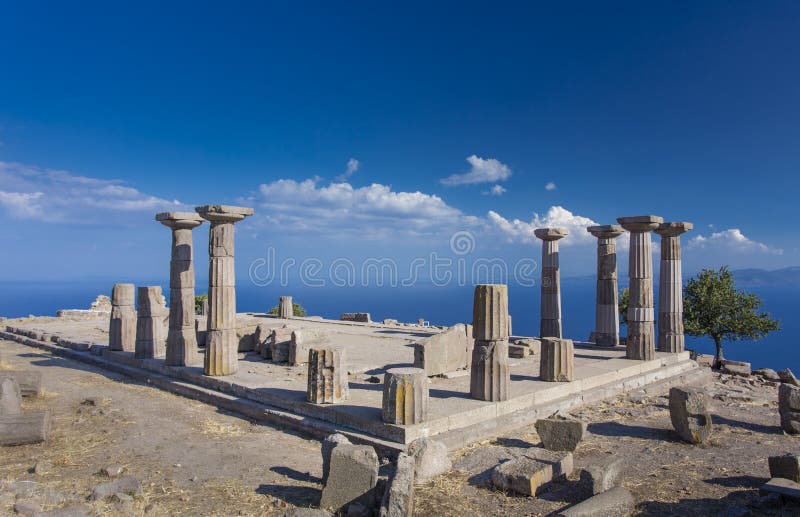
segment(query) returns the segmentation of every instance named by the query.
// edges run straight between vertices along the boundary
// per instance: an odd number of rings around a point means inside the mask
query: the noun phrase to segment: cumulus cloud
[[[483,194],[485,195],[500,196],[507,192],[507,189],[502,186],[498,184],[499,185],[495,185],[488,191],[484,191]]]
[[[591,242],[595,239],[586,231],[586,227],[598,224],[589,218],[575,214],[560,206],[551,206],[544,215],[534,213],[532,220],[528,222],[517,219],[510,220],[493,211],[488,211],[487,220],[511,242],[529,243],[535,241],[534,230],[538,228],[553,227],[561,227],[569,229],[569,235],[560,242],[566,245]]]
[[[143,211],[173,210],[183,207],[180,202],[167,200],[146,194],[115,180],[106,180],[77,175],[63,170],[44,169],[17,163],[0,162],[0,185],[4,186],[0,194],[0,205],[11,218],[50,222],[77,222],[82,223],[107,222],[107,214],[113,213]]]
[[[350,158],[347,163],[346,170],[340,175],[336,177],[337,181],[343,182],[349,179],[353,174],[359,170],[360,166],[360,161],[354,158]]]
[[[466,159],[472,168],[468,172],[460,174],[454,174],[441,180],[442,184],[450,186],[459,185],[497,182],[507,180],[512,174],[511,168],[494,158],[484,159],[472,154]]]
[[[552,191],[557,189],[557,187],[555,183],[551,181],[552,182],[548,182],[545,186],[545,189],[548,191]]]
[[[718,232],[713,232],[708,238],[702,235],[698,235],[688,241],[688,247],[695,249],[714,249],[740,253],[757,253],[775,255],[782,255],[784,251],[750,239],[743,234],[739,229],[734,228]]]

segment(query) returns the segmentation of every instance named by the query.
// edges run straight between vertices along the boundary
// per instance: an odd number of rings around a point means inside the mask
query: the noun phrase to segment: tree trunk
[[[715,342],[716,349],[716,353],[715,358],[716,367],[720,367],[722,362],[724,359],[722,344],[721,342],[721,338],[714,336],[713,338]]]

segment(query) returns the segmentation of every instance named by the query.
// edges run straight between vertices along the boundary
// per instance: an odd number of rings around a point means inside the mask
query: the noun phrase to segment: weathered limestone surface
[[[787,383],[782,383],[779,388],[779,411],[781,426],[784,431],[791,434],[796,434],[800,433],[800,387],[795,386]]]
[[[425,371],[419,368],[395,368],[387,371],[384,378],[382,405],[382,418],[384,422],[399,425],[411,425],[423,422],[427,415],[429,394],[428,381]]]
[[[434,335],[422,340],[414,345],[414,368],[423,368],[428,376],[435,376],[469,368],[471,364],[471,358],[474,345],[469,326],[462,324],[456,324],[444,332]]]
[[[347,437],[339,433],[335,433],[326,437],[322,442],[321,446],[322,462],[322,484],[324,485],[327,481],[329,475],[331,454],[334,448],[340,444],[352,444]]]
[[[571,339],[564,339],[545,337],[541,341],[540,377],[542,381],[555,382],[569,382],[574,380],[574,345]]]
[[[621,517],[629,515],[634,511],[636,504],[635,500],[631,492],[627,489],[623,487],[615,487],[598,494],[558,513],[557,517]]]
[[[452,463],[449,457],[447,448],[444,443],[432,439],[428,437],[423,437],[415,440],[408,445],[406,452],[415,459],[415,484],[424,484],[435,477],[448,471],[452,468]]]
[[[711,415],[707,406],[707,398],[702,389],[690,387],[685,388],[671,387],[669,394],[669,405],[671,422],[677,433],[684,441],[695,444],[705,442],[710,436],[713,429]]]
[[[626,354],[628,359],[643,360],[651,360],[655,358],[654,313],[654,306],[652,272],[651,232],[663,222],[663,218],[651,215],[643,216],[623,217],[616,219],[624,229],[630,231],[629,264],[629,285],[630,299],[627,317],[628,321],[628,333],[626,343]]]
[[[378,479],[378,457],[373,448],[366,445],[358,445],[340,444],[335,447],[331,454],[330,469],[327,481],[323,489],[320,504],[321,508],[338,510],[353,502],[366,499],[371,499],[372,493]]]
[[[197,359],[197,338],[195,328],[195,274],[193,264],[193,245],[192,230],[203,223],[203,219],[195,213],[187,212],[164,212],[156,215],[156,221],[172,229],[172,239],[170,273],[170,297],[169,328],[167,336],[165,361],[168,366],[195,366]]]
[[[0,380],[0,416],[7,415],[16,415],[21,413],[21,395],[20,388],[15,379],[7,377]]]
[[[136,332],[135,353],[136,358],[144,359],[163,358],[165,354],[165,339],[163,321],[162,294],[160,286],[147,286],[138,288],[138,312]]]
[[[115,284],[112,289],[111,308],[109,328],[109,350],[131,352],[135,352],[137,317],[135,306],[135,286],[132,284]]]
[[[281,296],[279,300],[279,312],[278,316],[285,319],[293,317],[293,301],[291,296]]]
[[[615,456],[611,456],[593,461],[582,470],[580,475],[581,481],[592,487],[592,493],[596,495],[617,486],[621,486],[623,479],[622,475],[624,464],[623,458]]]
[[[595,329],[589,340],[600,346],[619,346],[618,280],[617,282],[617,270],[616,238],[624,232],[623,227],[616,225],[588,226],[587,231],[598,239],[597,252],[597,273],[596,316]]]
[[[21,413],[13,415],[0,415],[0,446],[22,445],[26,444],[39,443],[47,440],[50,428],[50,415],[48,411],[43,412],[35,412]]]
[[[540,419],[535,423],[535,427],[544,447],[549,450],[556,451],[574,451],[584,436],[587,427],[586,423],[580,420],[572,418],[562,418],[556,416],[545,419]]]
[[[569,231],[565,228],[541,228],[534,231],[535,236],[543,241],[542,246],[542,254],[541,269],[542,273],[541,284],[541,308],[540,337],[562,337],[560,285],[559,247],[558,241],[568,235]]]
[[[533,448],[525,455],[500,464],[493,469],[491,475],[491,482],[497,489],[534,497],[544,485],[552,481],[564,478],[572,472],[573,466],[573,458],[571,452],[552,452],[541,449]]]
[[[309,350],[308,369],[308,379],[307,398],[308,402],[319,404],[330,404],[345,401],[349,396],[349,388],[345,358],[345,353],[344,349],[328,348],[313,348]]]
[[[683,351],[685,345],[683,313],[682,265],[680,235],[692,229],[693,225],[687,222],[667,222],[660,225],[654,231],[661,236],[658,320],[658,350],[665,352],[678,353]]]
[[[289,354],[292,338],[292,333],[297,329],[284,325],[283,327],[272,330],[264,349],[262,349],[262,357],[268,358],[265,350],[269,349],[269,357],[275,362],[288,362],[289,358]]]
[[[214,376],[230,375],[238,371],[238,343],[236,337],[236,305],[234,251],[234,224],[253,214],[253,208],[220,205],[208,205],[194,208],[203,219],[210,221],[209,242],[209,305],[208,328],[204,361],[204,374]]]
[[[0,382],[8,378],[13,379],[17,384],[19,386],[22,397],[39,397],[42,393],[41,381],[42,377],[41,372],[35,371],[24,371],[0,370]]]
[[[302,365],[307,363],[309,358],[309,351],[314,347],[318,347],[330,343],[330,336],[326,331],[317,329],[299,329],[292,332],[291,339],[288,350],[288,362],[292,365]]]
[[[476,285],[474,297],[473,314],[473,336],[475,340],[472,356],[470,391],[472,397],[479,400],[498,401],[507,400],[509,396],[510,372],[508,361],[508,305],[507,286],[499,284]]]
[[[394,468],[389,477],[388,482],[381,503],[379,514],[380,517],[410,517],[413,515],[414,487],[414,480],[415,466],[414,459],[405,453],[401,452],[398,455]]]
[[[340,321],[351,321],[356,322],[371,323],[371,318],[370,313],[360,312],[354,313],[342,313],[340,317]]]

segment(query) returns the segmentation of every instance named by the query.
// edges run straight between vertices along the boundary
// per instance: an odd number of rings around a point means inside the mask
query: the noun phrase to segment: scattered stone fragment
[[[323,330],[311,329],[300,329],[292,332],[289,346],[288,357],[288,362],[292,365],[303,365],[308,363],[310,348],[318,348],[329,343],[330,338],[327,332]]]
[[[380,517],[411,517],[413,513],[414,479],[415,469],[415,463],[414,458],[404,453],[399,453],[394,470],[390,476],[382,499],[380,511]]]
[[[371,321],[370,313],[357,312],[355,313],[342,313],[340,317],[340,321],[346,321],[359,322],[370,323]]]
[[[720,366],[721,370],[726,373],[748,377],[751,375],[751,363],[745,362],[726,360],[722,360]]]
[[[800,500],[800,484],[791,480],[782,478],[772,478],[760,488],[762,494],[773,493],[777,493],[783,497],[795,500]]]
[[[103,467],[100,471],[101,475],[110,478],[115,478],[119,476],[123,473],[124,469],[122,466],[114,464]]]
[[[529,338],[522,339],[517,339],[512,343],[516,345],[527,347],[529,350],[530,355],[540,355],[541,351],[541,342],[539,339]]]
[[[42,392],[41,383],[41,372],[27,371],[22,371],[0,370],[0,382],[7,378],[11,378],[15,380],[19,387],[21,396],[25,398],[30,397],[36,397],[40,396]]]
[[[14,505],[14,511],[18,514],[27,517],[32,517],[40,515],[41,510],[41,506],[35,502],[31,501],[17,501]]]
[[[327,481],[322,491],[320,506],[322,508],[339,510],[351,503],[363,498],[369,499],[373,496],[372,491],[378,481],[378,469],[379,465],[377,455],[372,447],[365,445],[340,444],[334,448],[331,454],[330,467]]]
[[[706,395],[701,389],[690,387],[684,388],[672,387],[669,393],[669,405],[671,422],[678,435],[685,441],[695,444],[703,443],[709,438],[713,429],[711,415],[707,407]]]
[[[533,449],[525,455],[497,465],[491,472],[491,482],[497,489],[529,496],[535,496],[543,486],[552,481],[564,478],[571,473],[573,466],[573,458],[571,452],[552,452],[541,449]]]
[[[586,432],[586,423],[577,419],[554,416],[546,419],[540,419],[535,424],[537,432],[545,448],[549,450],[558,451],[574,451]]]
[[[5,415],[17,415],[21,413],[20,405],[21,395],[19,386],[14,378],[8,377],[0,379],[0,416]]]
[[[446,446],[442,443],[427,437],[423,437],[415,440],[409,444],[406,451],[408,455],[412,456],[415,461],[415,484],[423,484],[435,477],[448,471],[452,468],[452,463],[449,457]]]
[[[766,380],[773,381],[780,381],[780,377],[778,373],[771,369],[767,368],[762,368],[753,371],[753,374],[758,376]]]
[[[15,415],[0,415],[0,446],[19,445],[39,443],[47,440],[50,428],[50,415],[48,410],[43,412],[37,412],[23,413]]]
[[[786,383],[791,385],[800,387],[800,383],[793,373],[790,368],[786,368],[777,372],[780,380],[782,383]]]
[[[323,440],[321,445],[322,461],[322,485],[326,484],[329,474],[331,453],[336,446],[340,444],[351,444],[348,438],[341,434],[337,433],[328,436]]]
[[[516,344],[508,344],[508,354],[510,358],[524,358],[530,355],[531,351],[527,346],[520,345]]]
[[[414,367],[424,369],[427,376],[436,376],[469,368],[471,361],[473,342],[472,336],[467,334],[467,326],[463,324],[456,324],[445,331],[431,336],[420,341],[414,345]]]
[[[45,460],[37,461],[33,467],[31,468],[30,472],[37,475],[43,475],[49,472],[52,468],[52,464]]]
[[[596,495],[558,513],[558,517],[622,517],[628,515],[633,512],[636,503],[634,498],[630,491],[623,487],[615,487]]]
[[[800,387],[784,382],[779,387],[779,410],[781,426],[784,431],[791,434],[795,434],[800,433]]]
[[[768,458],[770,473],[771,478],[779,478],[788,479],[792,481],[800,483],[800,456],[792,454],[788,454],[780,456],[772,456]]]
[[[92,501],[105,500],[117,493],[134,494],[139,494],[142,490],[141,483],[138,478],[131,476],[126,476],[115,480],[95,486],[89,498]]]
[[[596,461],[584,468],[581,472],[581,480],[592,488],[592,493],[595,495],[610,489],[616,486],[620,486],[622,481],[622,469],[624,465],[623,457],[610,456]]]

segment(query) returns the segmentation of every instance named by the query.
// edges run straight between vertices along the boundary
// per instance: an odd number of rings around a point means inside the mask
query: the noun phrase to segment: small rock
[[[37,462],[31,469],[30,472],[37,475],[43,475],[47,473],[52,469],[52,465],[50,462],[42,460]]]
[[[119,492],[114,494],[111,498],[112,502],[125,503],[133,503],[133,497],[125,493]]]
[[[37,515],[41,512],[41,506],[33,501],[17,501],[14,505],[14,510],[16,514],[22,515],[26,517],[33,517]]]
[[[535,426],[545,448],[549,450],[558,451],[574,451],[583,437],[587,427],[585,422],[573,418],[551,417],[550,418],[537,420]]]
[[[97,485],[93,490],[89,499],[92,501],[100,500],[104,500],[119,492],[130,494],[139,494],[142,490],[141,483],[138,478],[131,476],[126,476],[110,482]]]
[[[95,397],[91,397],[84,399],[81,403],[81,405],[88,406],[95,406],[99,405],[99,399]]]
[[[156,512],[159,508],[157,504],[158,503],[151,503],[144,507],[144,512],[147,514]]]
[[[795,386],[800,387],[800,383],[793,373],[790,368],[786,368],[777,372],[778,375],[781,382]]]
[[[423,484],[435,477],[448,471],[452,468],[452,463],[448,455],[447,447],[442,443],[431,439],[427,437],[423,437],[413,441],[408,446],[406,450],[407,454],[415,458],[415,484]]]
[[[124,469],[121,465],[109,465],[102,468],[100,472],[102,476],[103,475],[109,478],[115,478],[119,476],[123,473]]]
[[[781,456],[773,456],[768,458],[770,474],[771,478],[781,478],[788,479],[792,481],[800,483],[800,456],[789,454]]]
[[[12,493],[19,499],[25,498],[31,496],[38,486],[37,482],[28,480],[21,480],[5,484],[4,491]]]
[[[758,376],[765,380],[774,381],[779,381],[780,377],[777,372],[771,369],[767,368],[761,368],[754,371],[753,370],[753,374]]]
[[[198,477],[197,476],[193,476],[190,480],[192,482],[196,482],[198,481]]]

